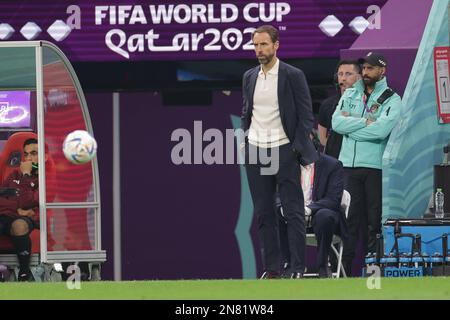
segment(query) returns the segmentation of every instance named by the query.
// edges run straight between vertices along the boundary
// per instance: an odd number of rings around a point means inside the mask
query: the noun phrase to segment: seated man
[[[320,278],[331,277],[331,271],[328,266],[328,258],[332,240],[334,234],[340,235],[344,239],[347,235],[347,230],[345,214],[341,209],[341,200],[344,188],[343,177],[343,167],[341,162],[334,158],[324,154],[320,154],[319,158],[316,162],[305,167],[301,166],[301,184],[303,191],[304,197],[306,221],[310,221],[307,226],[312,226],[318,243],[317,252],[317,265]],[[281,201],[277,200],[277,210],[281,216],[279,227],[282,255],[285,269],[289,269],[289,247],[287,239],[287,232],[285,222],[283,218]],[[314,145],[318,146],[320,142],[313,136]]]
[[[31,242],[29,235],[34,228],[39,228],[38,173],[38,143],[36,139],[29,139],[24,142],[23,151],[23,159],[18,170],[13,171],[0,187],[16,189],[18,192],[17,196],[4,197],[0,198],[0,234],[10,235],[18,257],[19,263],[19,281],[32,281],[33,277],[30,268]]]

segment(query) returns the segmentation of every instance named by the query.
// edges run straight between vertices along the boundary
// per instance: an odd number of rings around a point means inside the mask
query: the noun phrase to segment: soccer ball
[[[67,135],[64,141],[63,146],[63,152],[66,158],[71,162],[75,164],[83,164],[89,162],[95,156],[97,149],[97,143],[95,139],[86,131],[82,130],[75,130]]]

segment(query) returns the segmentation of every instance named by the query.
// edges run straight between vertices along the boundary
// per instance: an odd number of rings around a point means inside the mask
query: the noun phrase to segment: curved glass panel
[[[43,47],[43,79],[45,140],[48,148],[48,162],[52,162],[52,165],[47,165],[46,178],[47,202],[90,202],[94,201],[94,194],[93,167],[92,162],[80,165],[74,164],[68,161],[65,157],[62,150],[63,141],[68,134],[75,130],[87,130],[86,122],[84,116],[81,104],[74,84],[69,72],[61,58],[50,47]]]
[[[47,209],[47,215],[50,223],[47,231],[48,235],[47,241],[48,251],[64,251],[93,250],[95,247],[95,224],[94,219],[95,209],[91,208],[71,209],[64,208],[66,209]]]

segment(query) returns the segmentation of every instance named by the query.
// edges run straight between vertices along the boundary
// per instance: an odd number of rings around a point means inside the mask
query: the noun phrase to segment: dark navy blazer
[[[314,183],[312,194],[312,202],[308,205],[312,210],[312,216],[321,209],[328,209],[334,211],[338,216],[338,229],[335,233],[345,239],[348,237],[348,232],[345,214],[340,205],[344,188],[344,184],[343,177],[344,173],[342,163],[338,160],[330,156],[323,154],[319,154],[319,159],[315,162]],[[281,205],[280,199],[277,193],[276,201],[276,205],[278,213]]]
[[[340,206],[344,187],[344,172],[342,163],[338,160],[330,156],[321,153],[319,158],[315,163],[315,168],[314,183],[312,195],[312,202],[308,205],[312,210],[312,214],[313,214],[321,209],[329,209],[335,211],[338,216],[339,228],[337,234],[341,236],[344,240],[348,235],[345,213]]]
[[[279,60],[278,85],[278,101],[281,120],[284,130],[291,143],[293,150],[298,153],[300,162],[304,165],[309,164],[317,160],[317,153],[308,135],[312,130],[314,123],[310,93],[304,73],[300,70]],[[243,99],[243,107],[241,119],[241,128],[245,132],[250,128],[253,106],[253,100],[256,82],[261,67],[258,66],[247,71],[243,77],[243,87],[242,91]]]

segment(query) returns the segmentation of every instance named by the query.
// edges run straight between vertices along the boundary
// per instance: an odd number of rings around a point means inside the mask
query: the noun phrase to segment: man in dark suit
[[[279,45],[279,37],[278,30],[271,26],[261,26],[254,31],[252,38],[260,65],[247,71],[243,77],[243,108],[241,120],[241,129],[249,134],[240,148],[245,149],[246,169],[261,241],[263,261],[265,271],[261,278],[277,278],[281,267],[277,217],[274,208],[274,200],[277,187],[284,206],[287,225],[287,234],[291,256],[292,278],[302,278],[305,266],[305,218],[303,198],[299,180],[300,168],[299,163],[308,164],[317,160],[317,153],[308,135],[313,126],[313,114],[309,89],[304,75],[302,71],[279,60],[276,56]],[[277,170],[266,171],[268,162],[262,155],[268,155],[271,167]]]
[[[340,161],[330,156],[321,153],[319,158],[315,163],[308,166],[302,166],[301,171],[303,175],[302,179],[305,201],[305,209],[308,218],[311,218],[311,225],[317,240],[317,265],[319,277],[323,278],[327,277],[331,277],[331,271],[328,266],[328,260],[333,234],[339,235],[345,240],[347,237],[347,228],[345,214],[341,208],[341,200],[344,188],[343,177],[343,166]],[[280,237],[283,259],[288,269],[290,263],[289,248],[287,241],[287,231],[282,202],[278,200],[276,204],[280,219]],[[317,145],[321,142],[317,141]],[[311,192],[307,192],[308,188]]]

